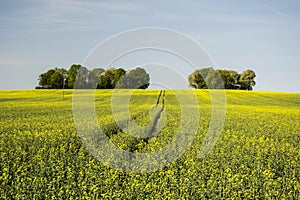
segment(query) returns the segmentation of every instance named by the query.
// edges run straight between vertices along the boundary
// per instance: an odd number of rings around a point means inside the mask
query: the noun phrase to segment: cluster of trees
[[[120,88],[137,89],[145,89],[149,87],[150,76],[145,69],[138,67],[132,70],[125,71],[123,68],[112,68],[105,70],[101,68],[96,68],[89,70],[79,64],[74,64],[70,66],[69,70],[62,68],[49,69],[47,72],[40,74],[39,79],[39,85],[35,89],[60,89],[64,88],[68,89],[79,88],[86,88],[109,89]],[[206,68],[198,69],[188,76],[188,80],[189,86],[198,89],[223,89],[221,88],[230,89],[252,90],[256,83],[255,80],[256,75],[254,71],[249,69],[239,74],[238,72],[231,70],[221,70],[219,69],[215,70],[210,67]]]
[[[126,71],[122,68],[112,68],[105,70],[101,68],[94,68],[93,70],[89,70],[85,67],[78,64],[73,64],[68,70],[61,68],[57,68],[51,69],[44,73],[39,76],[39,86],[36,87],[36,89],[60,89],[65,88],[69,89],[78,88],[87,88],[108,89],[119,88],[144,89],[148,88],[150,79],[149,75],[145,69],[138,67],[135,69]]]
[[[256,83],[254,79],[256,75],[254,71],[249,69],[245,71],[240,74],[238,72],[231,70],[219,70],[221,69],[214,70],[213,68],[209,67],[208,68],[204,68],[196,70],[191,74],[188,76],[188,80],[189,86],[198,89],[204,89],[208,88],[213,89],[223,89],[221,88],[230,89],[252,90]]]

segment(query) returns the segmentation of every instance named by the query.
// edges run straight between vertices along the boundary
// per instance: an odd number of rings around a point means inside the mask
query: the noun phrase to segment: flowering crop
[[[72,90],[66,91],[64,101],[61,90],[30,90],[28,91],[0,91],[0,103],[1,107],[0,118],[0,199],[47,199],[51,198],[114,199],[220,199],[225,198],[258,199],[300,199],[300,94],[294,93],[251,92],[245,91],[226,91],[227,101],[226,123],[215,148],[205,157],[201,159],[198,155],[203,140],[209,126],[211,109],[209,90],[195,90],[199,103],[198,107],[201,113],[197,135],[193,142],[181,157],[174,162],[157,171],[139,174],[112,169],[107,163],[101,163],[89,153],[78,135],[73,121],[72,108]],[[180,114],[181,110],[177,99],[172,91],[166,91],[165,111],[162,116],[165,124],[159,124],[160,131],[156,137],[151,138],[147,141],[129,135],[117,125],[111,111],[111,102],[112,90],[97,90],[95,101],[98,121],[105,133],[115,145],[124,150],[139,153],[150,151],[154,152],[164,147],[175,137],[180,125]],[[145,126],[151,122],[151,109],[156,102],[158,92],[154,90],[136,90],[131,97],[129,107],[131,117],[135,123],[141,126]]]

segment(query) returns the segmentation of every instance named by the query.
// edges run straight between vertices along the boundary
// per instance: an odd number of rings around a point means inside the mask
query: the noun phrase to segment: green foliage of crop
[[[209,125],[211,109],[209,90],[195,90],[199,102],[197,106],[200,110],[199,128],[195,139],[182,157],[160,170],[153,172],[136,174],[112,169],[107,165],[99,162],[87,151],[76,131],[72,113],[72,90],[65,91],[65,99],[63,100],[61,90],[32,90],[27,91],[0,91],[0,103],[1,107],[0,118],[0,199],[48,199],[52,198],[75,199],[218,199],[226,198],[255,199],[273,198],[278,199],[300,199],[300,93],[274,93],[270,92],[226,91],[227,101],[226,123],[215,148],[204,158],[199,158],[198,154]],[[154,152],[168,144],[175,136],[179,128],[180,120],[180,109],[178,100],[172,91],[166,91],[165,122],[156,138],[152,138],[148,141],[131,136],[118,127],[111,112],[111,102],[112,90],[100,90],[96,92],[95,104],[99,124],[113,143],[122,149],[138,153],[150,151]],[[135,123],[141,126],[145,126],[152,121],[149,112],[156,102],[158,91],[152,90],[136,90],[131,97],[129,107],[130,115]]]

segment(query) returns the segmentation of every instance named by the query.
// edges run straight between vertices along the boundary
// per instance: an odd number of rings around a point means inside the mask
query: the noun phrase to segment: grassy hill
[[[62,90],[29,90],[25,91],[0,91],[0,103],[1,107],[0,118],[0,198],[6,199],[15,198],[47,198],[56,197],[60,198],[153,199],[200,199],[232,198],[253,199],[261,198],[300,199],[300,94],[251,91],[226,91],[226,117],[221,130],[216,132],[211,143],[205,140],[210,126],[219,122],[213,120],[210,92],[206,90],[188,91],[166,91],[164,110],[159,119],[157,137],[147,138],[136,138],[136,134],[149,131],[156,111],[155,105],[160,91],[154,90],[144,90],[115,93],[111,90],[97,90],[95,96],[96,117],[103,132],[116,147],[124,152],[130,152],[133,157],[127,158],[125,154],[121,161],[108,152],[107,159],[104,163],[95,158],[102,148],[103,137],[98,132],[88,135],[78,134],[74,120],[72,90],[66,90],[62,99]],[[144,169],[145,173],[124,172],[142,168],[136,159],[148,152],[150,162],[156,166],[163,166],[158,170]],[[212,147],[205,157],[199,156],[203,147]],[[166,148],[172,141],[179,141],[170,149]],[[217,105],[215,111],[222,113],[222,105]],[[196,105],[191,102],[194,94],[198,101]],[[197,127],[195,134],[190,131],[196,123]],[[121,103],[128,97],[129,103]],[[123,111],[111,113],[113,109]],[[127,106],[130,113],[125,113]],[[162,150],[167,154],[161,155]],[[119,169],[112,168],[119,165]],[[176,99],[176,95],[182,96]]]

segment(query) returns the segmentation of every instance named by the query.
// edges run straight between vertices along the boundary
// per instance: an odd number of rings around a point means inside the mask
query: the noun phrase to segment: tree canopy
[[[45,72],[39,75],[37,89],[59,89],[66,88],[71,89],[76,88],[89,89],[87,88],[108,89],[120,88],[135,89],[145,89],[149,87],[150,77],[144,68],[138,67],[127,71],[120,67],[118,68],[108,68],[110,69],[96,68],[90,70],[79,64],[72,64],[68,70],[56,67]],[[206,68],[198,69],[188,76],[188,80],[189,86],[198,89],[231,89],[252,90],[256,83],[255,80],[256,75],[253,70],[247,69],[240,74],[237,72],[232,70],[216,69],[209,67]]]
[[[139,67],[135,69],[126,71],[122,68],[110,68],[106,70],[100,68],[96,68],[89,70],[79,64],[74,64],[70,66],[69,70],[62,68],[58,68],[50,69],[46,72],[39,75],[39,86],[35,87],[38,89],[56,89],[69,88],[71,89],[75,87],[78,88],[92,88],[103,89],[124,88],[135,88],[144,89],[148,88],[150,79],[149,75],[145,69]]]
[[[39,86],[46,89],[58,89],[63,87],[65,83],[64,76],[66,75],[67,71],[63,68],[59,68],[55,67],[54,69],[51,69],[44,73],[39,76]]]
[[[222,89],[220,88],[229,89],[230,89],[252,90],[256,83],[254,79],[256,75],[254,71],[249,69],[245,71],[240,74],[238,72],[231,70],[219,70],[221,69],[214,70],[213,68],[209,67],[208,68],[204,68],[195,70],[193,73],[188,76],[188,80],[189,86],[198,89],[208,89],[206,88],[215,89]]]
[[[118,88],[138,89],[144,89],[148,88],[150,79],[149,75],[143,68],[137,67],[136,69],[132,70],[128,70],[123,77],[119,80],[117,85],[115,86]]]

